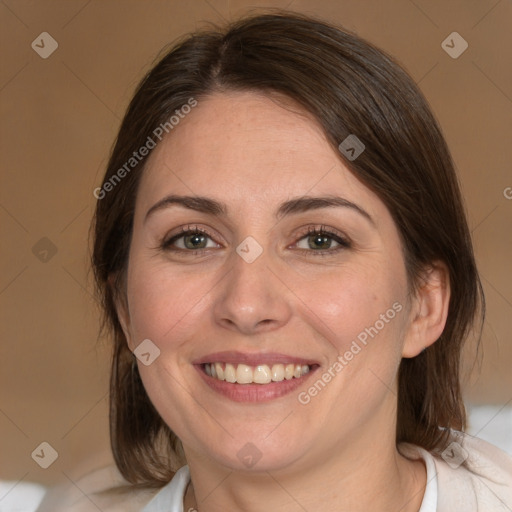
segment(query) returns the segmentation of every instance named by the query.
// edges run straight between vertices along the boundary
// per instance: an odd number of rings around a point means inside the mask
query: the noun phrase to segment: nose
[[[247,261],[234,251],[230,258],[232,262],[231,270],[221,282],[216,290],[214,309],[215,320],[220,326],[246,335],[267,332],[283,327],[289,320],[291,316],[290,292],[282,281],[270,267],[270,258],[265,251],[251,263]]]

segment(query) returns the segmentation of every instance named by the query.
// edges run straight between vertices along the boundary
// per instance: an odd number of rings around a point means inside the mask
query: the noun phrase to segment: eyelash
[[[301,249],[297,249],[307,255],[324,257],[333,255],[343,250],[350,248],[351,244],[345,236],[335,230],[322,225],[319,228],[310,226],[305,233],[304,230],[300,235],[296,243],[312,235],[323,235],[333,240],[339,244],[338,246],[332,249],[323,250]]]
[[[314,235],[324,235],[338,243],[339,245],[333,249],[322,250],[302,249],[297,250],[313,256],[319,256],[323,257],[332,255],[342,250],[347,249],[352,247],[351,242],[344,236],[340,233],[324,226],[316,227],[310,226],[307,231],[300,234],[296,243],[307,237]],[[215,238],[206,230],[197,226],[192,226],[188,225],[181,228],[180,232],[169,238],[163,240],[160,245],[160,249],[166,251],[171,251],[177,253],[185,253],[188,255],[204,255],[204,252],[212,248],[207,248],[191,250],[173,247],[173,243],[187,235],[196,234],[202,234],[213,240]]]

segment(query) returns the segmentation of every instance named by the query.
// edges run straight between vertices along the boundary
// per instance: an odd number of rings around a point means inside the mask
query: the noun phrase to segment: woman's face
[[[410,333],[410,307],[404,262],[398,232],[389,212],[379,198],[350,173],[311,116],[281,107],[268,97],[250,92],[232,92],[204,98],[152,152],[138,190],[127,278],[127,310],[119,309],[130,346],[139,356],[138,366],[145,388],[161,416],[182,441],[189,461],[198,458],[234,469],[273,470],[304,467],[351,450],[356,457],[359,444],[385,438],[394,443],[396,408],[396,372]],[[225,379],[209,375],[211,367],[210,362]]]

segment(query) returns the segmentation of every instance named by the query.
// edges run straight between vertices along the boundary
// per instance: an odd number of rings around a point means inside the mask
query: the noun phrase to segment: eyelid
[[[342,232],[332,227],[327,226],[322,224],[323,225],[310,225],[305,228],[296,235],[295,236],[303,238],[309,234],[322,233],[328,235],[338,237],[349,244],[350,240],[349,237]]]

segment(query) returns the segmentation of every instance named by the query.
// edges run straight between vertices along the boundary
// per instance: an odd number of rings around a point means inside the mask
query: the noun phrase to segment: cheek
[[[398,341],[404,319],[405,282],[402,276],[382,267],[365,266],[356,268],[341,268],[324,279],[314,279],[303,285],[302,295],[309,298],[304,301],[304,313],[315,323],[316,329],[332,346],[339,354],[349,350],[354,340],[358,340],[363,344],[370,339],[387,338]]]
[[[406,284],[399,274],[386,273],[382,269],[369,271],[359,269],[349,272],[341,272],[324,281],[319,281],[308,288],[311,295],[308,312],[304,311],[309,323],[314,325],[314,335],[316,346],[323,350],[328,359],[322,372],[300,398],[302,403],[310,402],[315,411],[322,411],[325,403],[329,403],[335,431],[343,422],[347,429],[360,425],[395,392],[395,380],[401,357],[404,328],[407,322],[406,307]],[[352,411],[350,419],[346,417],[347,411]]]
[[[314,325],[316,344],[327,356],[328,360],[317,380],[301,397],[302,401],[315,400],[321,389],[322,397],[312,406],[320,411],[325,403],[336,404],[331,413],[336,420],[333,424],[344,422],[355,427],[368,418],[372,411],[381,406],[394,392],[396,375],[401,358],[404,328],[407,320],[405,303],[406,297],[405,275],[382,266],[378,268],[365,265],[364,268],[355,268],[350,271],[338,272],[326,280],[316,280],[315,286],[310,286],[311,299],[309,303],[311,310],[307,316]],[[364,403],[366,407],[348,421],[345,416],[347,411],[355,411]]]
[[[177,272],[165,263],[154,263],[150,261],[135,261],[133,263],[134,272],[129,273],[128,286],[128,298],[131,322],[131,331],[136,343],[146,338],[151,339],[162,350],[175,346],[182,340],[189,338],[194,329],[199,317],[204,315],[204,311],[209,307],[210,294],[215,282],[212,275],[187,274],[187,272]]]

